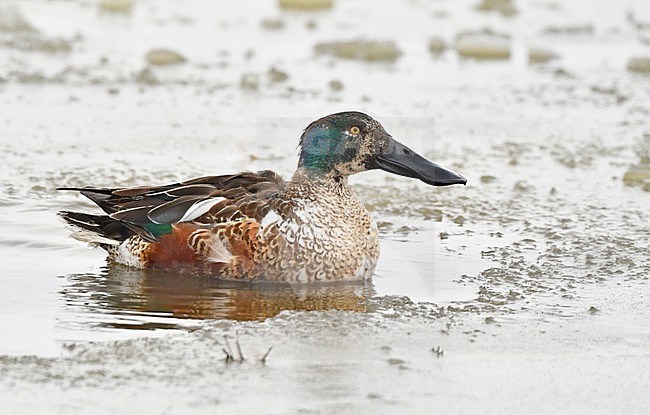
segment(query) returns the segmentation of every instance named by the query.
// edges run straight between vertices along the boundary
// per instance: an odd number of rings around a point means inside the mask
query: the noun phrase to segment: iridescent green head
[[[456,184],[465,184],[467,180],[462,176],[429,161],[395,140],[387,133],[381,124],[368,115],[358,112],[344,112],[329,115],[313,122],[305,130],[300,141],[301,152],[299,166],[312,176],[346,176],[364,171],[378,168],[395,174],[419,179],[426,183],[437,186]]]

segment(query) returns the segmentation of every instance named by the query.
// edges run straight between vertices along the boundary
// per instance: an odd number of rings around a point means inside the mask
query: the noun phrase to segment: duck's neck
[[[325,173],[308,169],[303,166],[299,166],[295,172],[290,182],[289,186],[293,188],[300,189],[304,192],[326,194],[344,197],[349,197],[354,192],[348,182],[348,177],[333,171]]]

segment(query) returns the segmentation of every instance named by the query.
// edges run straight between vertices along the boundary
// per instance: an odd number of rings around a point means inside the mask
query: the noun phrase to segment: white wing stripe
[[[193,220],[201,216],[209,211],[213,206],[222,201],[226,199],[222,197],[218,197],[200,201],[193,204],[185,213],[179,222],[188,222]]]

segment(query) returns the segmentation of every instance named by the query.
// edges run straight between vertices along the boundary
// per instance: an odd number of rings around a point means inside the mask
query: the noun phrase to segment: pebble
[[[595,31],[591,24],[582,24],[584,25],[576,24],[572,25],[560,26],[549,26],[544,29],[544,33],[555,34],[591,34]]]
[[[284,28],[285,24],[283,20],[279,19],[263,19],[261,22],[261,27],[268,30],[280,30]]]
[[[623,180],[626,185],[642,185],[645,190],[646,185],[650,184],[650,164],[646,163],[640,163],[630,167],[623,176]]]
[[[160,83],[160,82],[155,76],[153,72],[150,68],[146,67],[135,75],[135,82],[140,84],[151,85],[156,85]]]
[[[517,14],[517,9],[515,8],[513,0],[483,0],[477,7],[478,10],[483,11],[495,11],[500,13],[506,16],[511,16]]]
[[[506,36],[489,33],[479,33],[477,34],[468,34],[462,35],[457,39],[456,48],[461,57],[471,58],[479,60],[498,60],[509,59],[511,54],[510,43],[510,39]]]
[[[153,49],[147,53],[145,57],[147,62],[152,65],[164,66],[169,65],[173,65],[180,64],[186,62],[186,58],[177,52],[167,49]]]
[[[530,48],[528,52],[528,59],[529,63],[534,64],[541,64],[546,63],[552,60],[559,58],[559,55],[552,51],[547,49],[539,48]]]
[[[340,80],[334,79],[330,81],[328,85],[331,91],[334,92],[338,92],[344,89],[344,85]]]
[[[19,9],[12,5],[5,6],[0,6],[0,32],[36,32],[32,25],[24,18]]]
[[[432,54],[437,55],[441,54],[446,48],[446,43],[440,38],[433,38],[429,40],[429,45],[428,43],[429,50]]]
[[[118,13],[129,13],[132,9],[134,5],[134,0],[100,0],[99,5],[100,9],[111,12]]]
[[[333,42],[318,43],[315,47],[316,52],[320,54],[326,54],[335,56],[340,58],[374,62],[379,61],[390,62],[394,62],[400,57],[402,53],[393,41],[357,40]]]
[[[632,72],[643,73],[650,73],[650,56],[648,57],[632,57],[628,62],[627,69]]]
[[[260,85],[259,74],[255,73],[244,73],[241,78],[240,83],[240,87],[243,89],[254,90],[258,90]]]
[[[279,5],[281,9],[292,10],[314,10],[331,9],[334,4],[334,0],[279,0]]]
[[[278,69],[272,66],[267,73],[268,78],[270,82],[274,83],[287,81],[289,79],[289,75],[285,72]]]

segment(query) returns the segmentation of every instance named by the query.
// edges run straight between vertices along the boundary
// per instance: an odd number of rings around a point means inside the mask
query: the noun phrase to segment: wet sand
[[[3,2],[0,17],[0,89],[0,207],[0,279],[0,405],[11,413],[153,412],[324,413],[646,413],[650,380],[650,183],[644,174],[650,161],[650,75],[628,66],[631,58],[650,55],[650,11],[634,2],[514,2],[515,11],[478,11],[476,2],[406,3],[395,12],[390,2],[337,2],[331,10],[282,10],[273,2],[258,2],[254,11],[239,5],[225,12],[212,3],[136,2],[126,11],[107,11],[93,2]],[[54,191],[57,186],[125,186],[171,182],[201,175],[270,168],[289,176],[295,166],[297,139],[308,122],[327,113],[359,109],[379,119],[390,133],[413,149],[468,176],[468,186],[437,189],[379,172],[361,174],[351,180],[378,222],[382,240],[382,258],[372,283],[306,287],[227,283],[168,273],[136,271],[107,265],[103,254],[73,240],[54,214],[60,209],[95,209],[79,196]],[[330,45],[362,38],[393,42],[397,49],[358,50]],[[225,361],[226,336],[240,342],[245,361]],[[475,57],[459,57],[456,38],[470,30],[471,50]],[[554,59],[530,58],[531,47],[552,52]],[[259,360],[273,346],[264,364]]]

